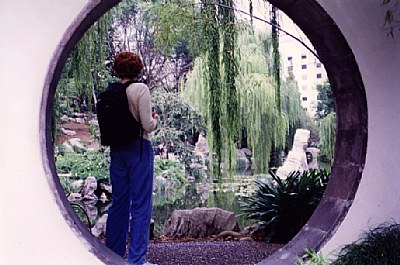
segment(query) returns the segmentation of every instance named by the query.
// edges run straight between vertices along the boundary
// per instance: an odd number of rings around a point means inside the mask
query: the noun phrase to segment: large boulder
[[[237,165],[236,165],[238,169],[245,169],[249,168],[251,164],[251,160],[252,154],[250,150],[246,148],[242,148],[237,150],[237,156],[236,161]]]
[[[61,128],[61,132],[66,135],[71,136],[72,136],[76,135],[76,131],[65,128]]]
[[[82,191],[82,193],[83,199],[88,200],[93,200],[97,201],[98,197],[95,194],[96,189],[97,191],[97,181],[95,177],[89,177],[85,179],[84,185]]]
[[[209,153],[209,149],[208,145],[207,140],[202,134],[200,134],[197,143],[195,144],[195,148],[194,150],[195,154],[199,155],[203,157],[207,157]]]
[[[71,192],[74,193],[81,193],[82,190],[84,186],[85,182],[84,180],[80,179],[78,180],[76,180],[72,182],[70,188],[71,188]]]
[[[96,237],[99,237],[102,233],[104,236],[106,231],[106,227],[108,216],[108,214],[105,214],[99,218],[96,223],[91,229],[92,234]]]
[[[84,149],[85,148],[80,138],[71,138],[63,143],[63,147],[69,152],[74,152],[75,150],[75,148],[82,149]]]
[[[233,212],[228,211],[218,208],[196,208],[192,210],[174,210],[170,218],[167,220],[165,230],[165,236],[172,238],[202,238],[218,234],[224,231],[240,231],[238,223]]]

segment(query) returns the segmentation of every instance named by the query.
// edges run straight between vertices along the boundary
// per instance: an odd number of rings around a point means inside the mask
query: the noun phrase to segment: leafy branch
[[[158,30],[161,30],[170,34],[166,35],[176,35],[176,32],[172,32],[175,31],[181,32],[183,24],[181,19],[183,19],[190,24],[200,20],[204,19],[202,16],[195,12],[190,7],[195,7],[199,5],[206,6],[210,5],[214,6],[218,8],[229,10],[240,13],[247,16],[252,20],[254,19],[267,24],[271,26],[276,30],[280,32],[285,34],[299,43],[312,53],[315,57],[319,59],[319,57],[317,53],[303,41],[299,38],[295,36],[278,25],[272,22],[259,17],[252,14],[252,11],[248,12],[237,8],[231,5],[228,5],[222,2],[215,1],[205,2],[204,1],[201,3],[178,3],[178,4],[170,2],[163,4],[158,12],[157,20],[153,22]],[[166,13],[166,16],[162,16],[159,12],[164,11],[167,9],[169,12]],[[162,41],[158,40],[159,45],[162,42],[165,47],[166,44],[165,39],[162,39]],[[177,24],[171,23],[170,19],[179,23]],[[171,30],[167,31],[168,27]],[[181,28],[180,30],[177,30],[177,28]],[[211,22],[206,20],[205,22]]]

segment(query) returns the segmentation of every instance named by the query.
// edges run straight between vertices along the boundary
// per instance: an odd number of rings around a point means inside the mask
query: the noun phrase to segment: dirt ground
[[[74,131],[77,133],[74,135],[66,135],[60,132],[57,133],[56,138],[56,145],[57,145],[61,144],[69,139],[73,138],[77,138],[81,139],[83,145],[89,147],[93,145],[92,141],[92,137],[89,130],[90,125],[86,123],[77,123],[70,121],[56,127],[60,129],[63,128]]]

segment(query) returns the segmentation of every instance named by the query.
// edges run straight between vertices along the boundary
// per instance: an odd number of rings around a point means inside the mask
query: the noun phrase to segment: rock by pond
[[[214,207],[212,208],[200,207],[202,208],[196,208],[192,210],[175,210],[167,221],[165,231],[165,236],[173,238],[182,238],[186,237],[191,238],[202,238],[218,234],[224,231],[234,231],[239,232],[239,226],[234,213],[229,211]]]

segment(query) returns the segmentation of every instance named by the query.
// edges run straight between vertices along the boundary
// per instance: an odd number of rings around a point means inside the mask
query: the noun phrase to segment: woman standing
[[[146,255],[149,239],[150,222],[152,213],[153,201],[152,195],[153,189],[154,154],[149,134],[157,128],[157,121],[152,113],[149,87],[143,83],[131,83],[126,90],[130,111],[136,120],[141,122],[143,130],[142,137],[138,137],[130,143],[123,146],[111,146],[111,153],[110,176],[112,188],[112,204],[108,211],[108,216],[106,232],[106,245],[123,258],[126,253],[126,246],[128,231],[130,232],[130,240],[128,256],[128,261],[136,265],[150,264],[146,259]],[[112,67],[120,79],[121,84],[132,80],[137,81],[140,77],[143,68],[143,64],[139,56],[132,52],[122,52],[117,54]]]

